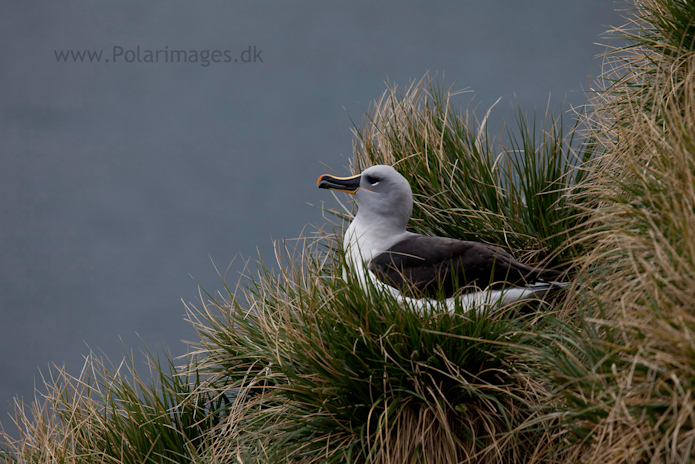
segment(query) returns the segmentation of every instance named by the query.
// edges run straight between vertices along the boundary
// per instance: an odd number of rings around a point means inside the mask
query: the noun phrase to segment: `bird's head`
[[[406,179],[391,166],[383,165],[375,165],[365,170],[359,175],[347,177],[337,177],[330,175],[323,175],[318,178],[316,185],[320,188],[335,190],[355,194],[358,206],[358,215],[363,216],[369,216],[375,219],[387,220],[393,226],[404,229],[412,213],[413,203],[411,187]]]

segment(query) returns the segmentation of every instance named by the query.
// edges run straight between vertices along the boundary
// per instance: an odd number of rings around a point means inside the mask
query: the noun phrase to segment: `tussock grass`
[[[366,293],[355,276],[342,277],[343,251],[315,242],[297,247],[292,255],[285,246],[278,248],[279,274],[264,272],[236,293],[229,292],[225,299],[209,300],[201,310],[189,312],[202,340],[197,353],[203,360],[197,368],[210,375],[206,392],[211,396],[235,393],[228,420],[220,425],[216,437],[224,437],[227,456],[240,456],[243,462],[519,462],[532,455],[545,456],[557,440],[538,406],[549,396],[541,383],[531,376],[522,356],[529,349],[531,334],[541,323],[535,313],[524,313],[513,307],[494,313],[472,311],[463,315],[432,310],[414,311],[373,287]]]
[[[168,355],[163,365],[159,358],[147,353],[151,379],[145,381],[135,370],[132,356],[124,358],[118,366],[108,365],[103,359],[91,354],[87,357],[80,375],[75,377],[56,365],[43,380],[45,393],[28,406],[16,399],[14,420],[19,436],[11,437],[2,431],[4,450],[0,457],[4,462],[41,464],[52,463],[191,463],[199,457],[199,451],[206,448],[206,431],[214,427],[221,418],[209,407],[221,404],[199,394],[194,401],[186,401],[199,382],[198,378],[179,375]]]
[[[628,24],[611,32],[629,45],[609,52],[601,81],[578,125],[570,130],[549,114],[529,120],[520,111],[515,125],[498,136],[489,136],[485,116],[479,121],[472,110],[460,108],[461,92],[446,89],[428,76],[402,89],[391,85],[354,129],[353,174],[373,164],[393,164],[409,181],[416,197],[411,231],[495,243],[528,263],[564,269],[574,285],[555,299],[477,311],[440,311],[434,306],[416,311],[373,288],[361,289],[357,276],[345,271],[341,234],[355,207],[336,196],[335,227],[291,244],[276,244],[277,272],[259,264],[256,275],[214,296],[201,291],[200,300],[187,306],[189,320],[200,334],[184,367],[149,354],[151,381],[139,377],[130,358],[114,367],[91,355],[77,378],[56,367],[45,380],[45,394],[29,405],[16,401],[17,440],[4,434],[3,463],[225,463],[282,462],[437,463],[692,462],[695,450],[695,6],[683,0],[636,0],[628,14]]]
[[[583,239],[594,244],[592,252],[583,259],[582,289],[567,303],[586,317],[584,323],[558,337],[555,350],[547,353],[546,361],[560,386],[570,409],[568,421],[588,446],[582,460],[588,462],[690,462],[695,454],[695,420],[693,396],[695,359],[694,330],[695,315],[695,118],[695,76],[693,42],[695,7],[689,2],[665,0],[636,2],[634,16],[628,27],[614,31],[631,41],[627,47],[609,58],[607,71],[610,85],[596,96],[590,122],[603,152],[587,192],[598,200]]]

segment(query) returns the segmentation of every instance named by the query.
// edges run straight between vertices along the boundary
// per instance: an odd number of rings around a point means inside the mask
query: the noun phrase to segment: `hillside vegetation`
[[[275,272],[260,264],[250,279],[231,284],[222,295],[204,293],[186,308],[199,337],[182,367],[168,357],[151,354],[148,376],[137,372],[130,357],[114,367],[92,355],[77,378],[57,367],[44,378],[46,393],[28,405],[16,400],[15,439],[5,433],[0,460],[9,463],[406,463],[687,463],[695,459],[695,4],[685,0],[635,0],[626,13],[628,23],[610,33],[626,46],[608,51],[602,75],[571,131],[550,115],[528,120],[520,109],[516,124],[500,137],[489,136],[483,116],[460,109],[460,96],[428,76],[404,88],[390,87],[354,128],[353,174],[373,164],[391,164],[410,181],[416,202],[409,230],[495,244],[527,263],[560,269],[573,285],[545,300],[466,312],[410,309],[377,289],[363,290],[356,276],[343,272],[342,234],[356,208],[344,196],[335,196],[334,223],[311,236],[276,244]]]

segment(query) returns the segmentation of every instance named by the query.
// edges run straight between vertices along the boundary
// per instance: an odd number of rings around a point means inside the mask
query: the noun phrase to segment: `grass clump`
[[[695,9],[691,3],[672,0],[636,2],[631,26],[615,30],[630,42],[608,59],[607,77],[611,85],[596,95],[590,121],[602,153],[587,193],[597,199],[597,206],[591,213],[583,239],[594,244],[582,261],[583,271],[580,275],[583,291],[574,295],[567,304],[585,318],[585,322],[559,336],[554,350],[547,354],[546,362],[561,387],[570,409],[568,420],[587,447],[583,462],[689,462],[694,458],[695,422],[693,394],[695,367],[695,297],[695,127],[695,56],[692,33],[695,22]]]
[[[164,364],[148,352],[150,379],[146,381],[136,372],[132,356],[125,358],[118,366],[108,365],[102,359],[91,354],[86,359],[81,374],[74,378],[62,368],[55,366],[43,381],[45,392],[28,406],[16,399],[14,420],[19,436],[14,438],[3,432],[4,449],[0,457],[3,462],[25,464],[68,463],[141,464],[186,463],[195,462],[206,445],[206,432],[219,422],[220,416],[208,408],[221,403],[199,394],[194,402],[186,401],[199,383],[200,378],[181,375],[167,355]]]
[[[547,393],[528,373],[522,357],[529,333],[538,322],[534,314],[521,314],[516,307],[493,313],[473,311],[462,315],[426,309],[423,313],[401,305],[392,297],[373,288],[366,292],[353,275],[344,280],[340,271],[344,265],[341,251],[315,243],[297,248],[300,257],[287,253],[277,276],[265,271],[238,295],[230,294],[226,300],[209,301],[202,310],[190,312],[200,335],[201,372],[209,373],[209,395],[235,393],[228,421],[220,425],[218,437],[224,437],[228,456],[241,456],[243,462],[503,462],[522,461],[524,456],[543,452],[551,438],[543,426],[524,427],[539,416],[538,404]]]

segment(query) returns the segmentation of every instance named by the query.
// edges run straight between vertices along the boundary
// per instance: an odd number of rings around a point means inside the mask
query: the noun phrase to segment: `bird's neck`
[[[378,253],[387,250],[401,239],[407,233],[404,226],[399,225],[395,225],[390,221],[377,217],[373,217],[367,220],[358,213],[351,223],[345,235],[344,242],[344,249],[348,258],[356,262],[361,261],[367,263]]]

